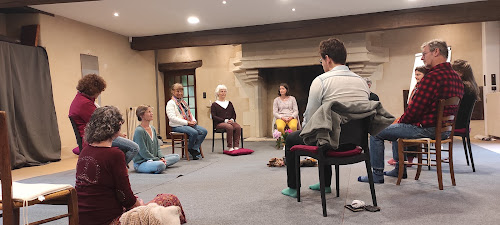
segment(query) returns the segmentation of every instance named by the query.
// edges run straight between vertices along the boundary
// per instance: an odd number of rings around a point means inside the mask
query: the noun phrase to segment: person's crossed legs
[[[396,177],[398,176],[399,164],[396,163],[395,169],[387,172],[383,172],[384,168],[384,149],[385,151],[384,141],[387,140],[392,142],[393,159],[397,161],[399,160],[398,155],[398,145],[397,140],[400,138],[409,139],[428,138],[428,137],[433,138],[435,127],[424,128],[410,124],[398,123],[389,126],[376,135],[370,137],[370,153],[371,163],[373,170],[374,183],[384,183],[384,175]],[[357,181],[364,182],[368,182],[368,176],[360,176]],[[407,178],[406,172],[406,168],[404,168],[403,178]]]

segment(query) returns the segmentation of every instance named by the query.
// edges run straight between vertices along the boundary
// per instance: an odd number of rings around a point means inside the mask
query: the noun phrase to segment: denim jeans
[[[384,143],[385,139],[392,142],[393,159],[398,160],[398,145],[397,140],[400,138],[410,139],[427,138],[434,138],[435,134],[435,128],[433,127],[424,128],[409,124],[399,123],[397,124],[393,124],[389,126],[376,135],[370,137],[370,150],[371,164],[374,169],[378,169],[383,170],[385,165],[384,160],[384,152],[385,148]]]
[[[124,152],[125,156],[125,160],[127,165],[137,154],[139,150],[139,146],[134,142],[128,139],[122,137],[118,137],[112,141],[112,147],[117,147],[122,151]]]
[[[180,156],[177,154],[168,154],[170,155],[165,155],[164,158],[166,160],[166,164],[159,160],[157,161],[148,161],[138,164],[140,163],[134,163],[134,169],[139,173],[153,173],[158,174],[162,172],[166,169],[166,167],[170,166],[174,164],[180,160]]]
[[[179,154],[167,154],[169,155],[165,155],[164,158],[166,161],[166,165],[167,167],[172,165],[176,163],[180,160],[180,158]]]
[[[189,138],[188,145],[188,149],[192,149],[197,151],[200,152],[199,148],[200,148],[201,144],[204,140],[207,134],[207,130],[199,125],[195,125],[194,127],[188,126],[184,126],[172,127],[172,131],[181,133],[185,133],[187,134]]]

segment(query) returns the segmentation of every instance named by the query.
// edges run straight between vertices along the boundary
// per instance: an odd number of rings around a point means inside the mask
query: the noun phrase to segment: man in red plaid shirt
[[[398,163],[396,163],[396,167],[393,171],[383,172],[384,166],[384,140],[392,141],[393,159],[398,162],[398,148],[397,139],[402,138],[408,139],[429,138],[434,138],[436,122],[437,122],[437,107],[439,99],[446,99],[457,96],[462,98],[464,91],[464,87],[459,75],[452,68],[450,63],[446,62],[448,55],[448,51],[446,42],[439,40],[433,40],[422,44],[422,59],[425,65],[429,70],[427,74],[421,80],[412,100],[409,104],[403,115],[391,125],[375,136],[370,136],[370,154],[375,183],[384,183],[384,175],[397,177],[399,168]],[[451,115],[457,111],[459,107],[446,107],[444,113]],[[357,181],[364,182],[368,182],[368,176],[360,176]],[[405,167],[403,177],[407,177]],[[444,134],[445,137],[449,136],[449,132]]]

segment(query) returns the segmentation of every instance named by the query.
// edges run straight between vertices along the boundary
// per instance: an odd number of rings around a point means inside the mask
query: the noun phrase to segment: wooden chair
[[[224,151],[224,133],[226,133],[226,130],[224,129],[220,129],[216,128],[214,122],[213,124],[213,130],[212,147],[212,152],[214,152],[215,138],[215,133],[221,133],[222,144],[222,148]],[[243,140],[244,142],[243,135],[243,128],[241,128],[241,148],[243,148]]]
[[[339,143],[339,149],[343,149],[343,151],[334,151],[337,149],[326,149],[315,146],[299,145],[293,146],[290,150],[295,152],[295,160],[297,179],[296,178],[297,196],[297,201],[300,202],[300,189],[301,185],[300,166],[300,156],[309,156],[318,160],[318,164],[321,198],[322,202],[323,216],[327,216],[326,206],[325,185],[325,168],[328,166],[335,165],[336,189],[336,196],[339,197],[340,173],[339,174],[340,165],[348,165],[364,161],[369,179],[369,183],[373,204],[375,206],[377,206],[376,196],[371,167],[369,150],[368,145],[368,130],[372,117],[366,117],[368,118],[357,120],[352,120],[345,124],[341,125],[341,131]]]
[[[70,117],[69,118],[69,119],[72,125],[75,136],[75,137],[79,148],[80,154],[83,148],[82,145],[82,138],[80,134],[77,126],[74,120]]]
[[[188,135],[184,133],[176,132],[170,132],[170,134],[172,141],[172,154],[175,154],[175,147],[179,147],[181,148],[182,158],[185,156],[188,161],[190,160],[189,157],[190,153],[188,151]],[[200,151],[202,158],[204,158],[204,154],[203,153],[201,145],[200,147]]]
[[[474,107],[474,106],[476,102],[475,100],[471,107],[467,110],[467,120],[465,126],[465,128],[461,129],[455,129],[454,132],[454,136],[456,136],[461,137],[463,144],[466,160],[468,167],[471,164],[472,166],[473,172],[475,172],[475,168],[473,158],[470,139],[470,123]],[[469,163],[469,156],[470,158],[470,164]]]
[[[34,222],[28,224],[40,224],[45,223],[63,218],[68,217],[70,225],[77,225],[79,220],[78,213],[77,191],[70,185],[60,185],[59,190],[43,191],[41,189],[42,184],[23,184],[12,182],[10,148],[9,148],[6,118],[6,114],[4,111],[0,111],[0,156],[0,174],[1,182],[2,198],[0,201],[0,210],[2,210],[3,224],[8,225],[15,224],[19,224],[20,208],[37,204],[68,205],[68,212],[65,214]],[[30,195],[39,197],[32,200],[23,201],[16,198],[19,194],[19,189],[22,185],[23,191],[21,194],[25,196]],[[16,185],[16,190],[12,187]]]
[[[453,140],[456,116],[457,111],[452,115],[444,115],[445,111],[444,112],[445,107],[458,107],[460,102],[460,97],[451,97],[453,98],[439,100],[437,111],[437,123],[435,131],[435,139],[430,139],[426,138],[420,139],[398,139],[399,175],[396,185],[400,185],[404,171],[405,165],[418,165],[417,172],[414,180],[418,180],[423,165],[437,166],[437,173],[439,189],[443,190],[442,172],[441,147],[442,144],[448,143],[450,174],[453,186],[456,186],[453,165]],[[410,163],[405,160],[405,153],[416,153],[418,158],[418,163]],[[422,155],[427,155],[432,154],[436,154],[435,164],[431,163],[431,157],[426,157],[427,163],[422,163]],[[435,146],[435,151],[430,152],[429,148],[422,148],[423,143],[426,145],[432,142]],[[417,151],[406,150],[404,149],[409,146],[419,146]],[[450,136],[446,139],[442,140],[442,132],[450,132]]]

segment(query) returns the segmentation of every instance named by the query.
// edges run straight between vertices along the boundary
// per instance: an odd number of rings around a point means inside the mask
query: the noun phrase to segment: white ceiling
[[[31,6],[37,9],[92,25],[120,34],[133,37],[186,32],[276,23],[351,15],[441,5],[453,4],[479,1],[477,0],[226,0],[227,4],[222,4],[222,0],[100,0],[102,1],[67,3]],[[188,16],[197,16],[201,22],[193,26],[187,22]],[[119,12],[119,17],[112,16],[115,12]]]

